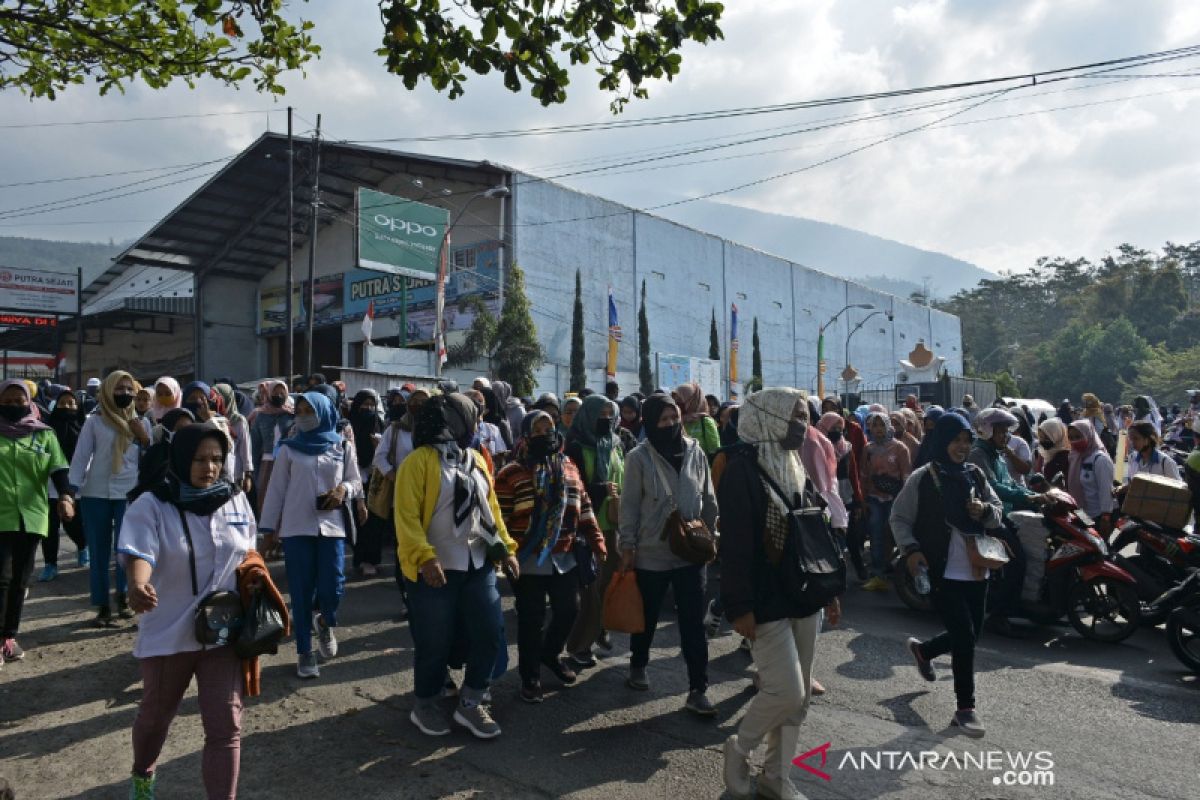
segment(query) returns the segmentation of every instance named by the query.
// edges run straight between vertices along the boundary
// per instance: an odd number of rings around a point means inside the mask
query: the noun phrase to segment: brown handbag
[[[667,541],[671,552],[678,557],[692,564],[705,565],[715,561],[718,549],[718,539],[702,519],[683,519],[672,491],[669,477],[661,465],[656,460],[655,464],[674,508],[665,523],[660,539]]]

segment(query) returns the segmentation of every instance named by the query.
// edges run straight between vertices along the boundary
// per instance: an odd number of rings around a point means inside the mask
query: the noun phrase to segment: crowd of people
[[[734,797],[750,796],[749,754],[762,743],[768,750],[757,790],[768,797],[792,796],[784,765],[813,695],[825,691],[812,673],[819,630],[841,619],[840,589],[814,594],[803,568],[814,512],[865,591],[889,591],[898,567],[926,579],[946,631],[930,640],[907,642],[920,677],[935,680],[934,658],[951,654],[956,707],[951,721],[971,737],[985,734],[974,697],[973,652],[982,631],[1015,635],[1009,620],[1021,589],[1020,545],[998,582],[968,556],[972,538],[986,530],[1005,539],[1007,513],[1040,507],[1048,498],[1036,475],[1067,490],[1107,534],[1123,489],[1114,487],[1114,458],[1122,433],[1128,440],[1126,479],[1143,472],[1188,480],[1200,498],[1200,459],[1194,454],[1182,468],[1163,449],[1165,440],[1189,448],[1200,425],[1200,391],[1191,393],[1188,408],[1161,409],[1147,396],[1115,409],[1090,393],[1041,419],[1016,403],[979,408],[970,396],[948,410],[909,396],[898,410],[868,404],[849,409],[834,395],[816,401],[799,389],[771,388],[725,403],[696,384],[622,397],[612,381],[600,392],[518,398],[507,383],[480,377],[463,390],[453,382],[347,393],[345,385],[314,373],[302,387],[271,379],[245,393],[229,378],[183,385],[167,376],[145,386],[118,370],[76,392],[62,385],[0,382],[0,461],[9,477],[0,488],[0,667],[24,657],[16,636],[38,549],[44,561],[38,581],[56,580],[62,531],[75,543],[77,564],[88,567],[93,626],[116,627],[140,614],[135,654],[143,676],[143,697],[133,729],[132,797],[154,797],[155,764],[184,691],[195,676],[205,732],[202,778],[209,798],[236,796],[243,697],[256,681],[252,660],[237,656],[225,629],[201,630],[196,620],[218,619],[228,593],[276,590],[262,569],[247,583],[248,563],[282,557],[288,603],[278,610],[293,634],[297,676],[315,680],[338,654],[339,611],[346,594],[347,566],[366,579],[394,565],[399,611],[414,645],[412,724],[429,737],[447,735],[455,723],[481,739],[499,737],[490,687],[509,668],[501,596],[504,576],[515,598],[520,701],[542,704],[544,678],[568,688],[615,647],[604,617],[606,592],[617,577],[633,576],[645,616],[631,640],[626,686],[646,692],[651,649],[668,592],[675,606],[689,712],[706,718],[718,714],[708,695],[709,640],[727,620],[753,658],[758,692],[724,751],[724,779]]]

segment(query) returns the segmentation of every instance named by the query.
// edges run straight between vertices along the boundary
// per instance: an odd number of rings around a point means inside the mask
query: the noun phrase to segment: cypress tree
[[[544,355],[531,314],[529,301],[526,294],[524,272],[514,262],[507,277],[504,303],[496,331],[495,371],[498,377],[512,385],[515,397],[532,395],[536,387],[535,371],[544,363]]]
[[[587,380],[585,363],[584,314],[580,271],[577,269],[576,273],[574,311],[573,309],[569,386],[571,392],[578,392],[586,388]]]
[[[720,341],[717,324],[715,317],[715,307],[712,311],[710,331],[709,360],[720,361]]]
[[[764,385],[763,380],[763,373],[757,317],[755,316],[753,320],[752,347],[752,375],[751,382],[756,390],[762,389]]]
[[[647,312],[646,289],[646,283],[643,279],[641,291],[641,301],[638,318],[639,381],[640,385],[640,391],[647,396],[655,390],[654,377],[650,357],[649,330]]]

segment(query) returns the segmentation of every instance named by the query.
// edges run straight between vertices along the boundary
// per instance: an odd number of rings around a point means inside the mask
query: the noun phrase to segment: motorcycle
[[[1119,642],[1131,636],[1138,628],[1141,610],[1134,577],[1127,571],[1114,563],[1104,540],[1095,532],[1093,521],[1081,511],[1070,495],[1058,489],[1050,489],[1050,502],[1043,506],[1041,514],[1046,536],[1038,553],[1044,566],[1044,574],[1038,582],[1036,599],[1029,600],[1023,597],[1017,614],[1039,624],[1056,624],[1065,615],[1072,626],[1085,638],[1107,642]],[[915,610],[926,611],[933,608],[931,597],[918,592],[913,578],[906,567],[903,555],[898,555],[893,562],[896,592],[904,603]]]
[[[1135,578],[1138,596],[1142,604],[1142,623],[1153,626],[1163,623],[1170,610],[1155,602],[1164,593],[1183,582],[1194,572],[1200,569],[1200,536],[1134,517],[1130,517],[1117,528],[1110,546],[1114,563],[1126,570]],[[1139,549],[1135,555],[1125,556],[1119,552],[1135,542]]]
[[[1151,605],[1161,611],[1166,615],[1166,637],[1173,652],[1180,661],[1193,672],[1200,676],[1200,571],[1192,573],[1185,581],[1165,593]]]

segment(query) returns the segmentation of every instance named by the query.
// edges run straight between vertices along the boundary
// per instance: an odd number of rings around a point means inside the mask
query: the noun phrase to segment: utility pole
[[[287,211],[287,248],[285,289],[286,295],[285,304],[286,326],[285,353],[284,358],[287,389],[291,391],[294,372],[294,314],[293,303],[294,281],[294,148],[293,131],[293,108],[289,105],[287,119],[287,146],[288,158],[287,181],[289,193]]]
[[[319,206],[320,136],[321,114],[317,114],[315,134],[312,141],[313,155],[311,160],[312,178],[312,190],[311,205],[308,283],[306,297],[307,316],[306,329],[306,378],[314,372],[313,334],[315,319],[314,303],[318,214]]]

